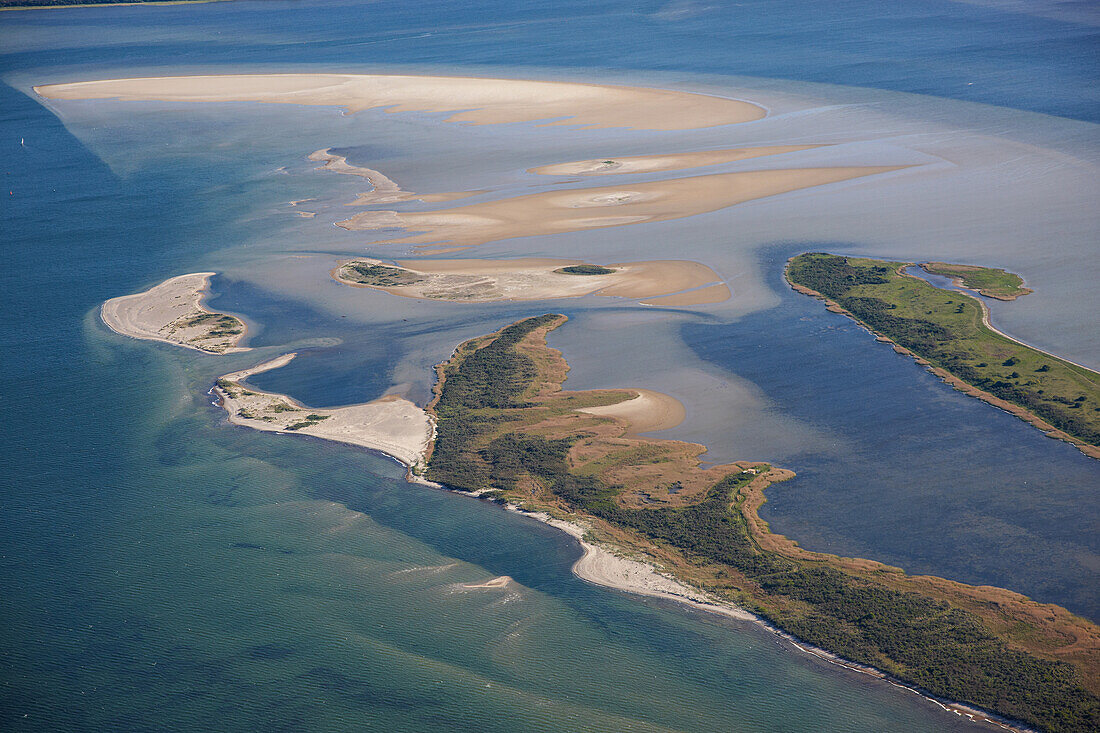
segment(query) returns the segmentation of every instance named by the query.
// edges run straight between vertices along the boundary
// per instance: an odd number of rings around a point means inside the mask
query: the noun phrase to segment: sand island
[[[101,306],[101,317],[104,323],[115,332],[135,338],[160,341],[209,353],[220,354],[248,350],[236,346],[246,333],[245,323],[234,316],[210,311],[201,305],[202,298],[208,287],[212,272],[199,272],[173,277],[144,292],[108,300]]]
[[[337,74],[250,74],[240,75],[174,76],[91,81],[35,86],[35,92],[46,99],[117,99],[126,101],[255,102],[343,107],[352,113],[381,107],[388,113],[411,112],[454,112],[446,121],[485,124],[539,121],[549,125],[584,125],[591,128],[623,127],[647,130],[683,130],[749,122],[763,118],[766,110],[750,102],[703,94],[648,88],[581,83],[433,76]]]
[[[700,263],[685,261],[657,261],[595,265],[574,260],[542,259],[530,258],[506,260],[401,260],[391,264],[368,258],[358,258],[341,264],[333,272],[333,277],[344,284],[381,290],[399,296],[457,302],[482,302],[502,300],[536,300],[583,296],[589,294],[644,299],[642,304],[659,303],[666,294],[678,293],[681,299],[676,305],[689,305],[722,301],[730,297],[729,289],[712,269]]]

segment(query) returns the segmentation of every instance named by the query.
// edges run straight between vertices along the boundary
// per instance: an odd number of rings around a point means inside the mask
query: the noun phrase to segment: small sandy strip
[[[326,148],[313,152],[308,156],[309,160],[324,163],[319,169],[336,173],[356,176],[364,178],[372,185],[372,191],[360,194],[350,205],[361,206],[416,200],[427,202],[444,202],[463,198],[479,193],[479,191],[432,194],[418,194],[404,190],[395,182],[377,170],[349,164],[345,156],[331,154],[330,149]]]
[[[586,160],[528,168],[527,173],[562,176],[591,176],[670,171],[728,163],[754,158],[812,149],[820,145],[788,145],[703,151],[658,155],[646,155]]]
[[[508,576],[500,576],[482,583],[478,583],[462,584],[462,587],[468,589],[499,589],[506,588],[512,582],[512,578]]]
[[[615,272],[598,275],[581,275],[558,272],[561,268],[590,264],[579,261],[542,258],[523,258],[508,260],[402,260],[395,262],[398,268],[421,279],[410,284],[387,286],[355,281],[358,276],[351,266],[358,264],[392,266],[380,260],[358,258],[342,264],[332,272],[333,277],[343,284],[381,290],[404,297],[460,302],[515,301],[567,298],[592,294],[632,298],[646,298],[688,290],[677,297],[680,305],[715,302],[719,291],[699,287],[721,279],[712,269],[700,263],[688,261],[652,261],[610,264],[605,267]],[[725,294],[725,299],[729,298],[729,290],[719,283]]]
[[[577,412],[598,416],[611,417],[621,419],[630,424],[626,435],[631,435],[673,428],[681,424],[686,416],[686,410],[680,401],[666,394],[645,389],[632,389],[637,394],[634,398],[611,405],[578,409]]]
[[[210,311],[202,306],[201,302],[214,272],[200,272],[173,277],[144,292],[108,300],[101,306],[101,318],[106,325],[117,333],[139,339],[160,341],[208,353],[232,353],[249,350],[236,346],[246,333],[245,324],[235,317]]]
[[[804,189],[897,170],[906,166],[880,166],[789,169],[727,173],[582,189],[556,190],[428,212],[375,211],[359,214],[336,225],[351,230],[371,230],[400,227],[419,233],[412,236],[387,240],[382,243],[406,245],[446,243],[451,246],[466,247],[509,238],[572,232],[643,223],[669,221],[718,210],[740,203]]]
[[[119,79],[35,86],[37,94],[48,99],[118,99],[126,101],[253,102],[340,106],[351,112],[384,107],[386,112],[454,112],[446,121],[485,124],[565,119],[546,124],[563,125],[586,125],[593,128],[623,127],[652,130],[682,130],[747,122],[764,118],[766,110],[749,102],[708,95],[659,89],[579,83],[460,77],[332,74],[255,74],[243,75],[179,76]]]
[[[391,395],[368,403],[329,409],[309,408],[285,395],[259,391],[243,383],[249,376],[281,367],[290,362],[297,354],[289,353],[254,367],[226,375],[217,381],[214,391],[232,423],[264,431],[302,434],[382,451],[412,468],[419,466],[434,432],[432,423],[426,412],[408,400]]]

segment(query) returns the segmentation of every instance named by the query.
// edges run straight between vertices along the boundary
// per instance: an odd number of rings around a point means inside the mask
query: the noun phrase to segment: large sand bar
[[[805,150],[820,147],[819,145],[787,145],[782,146],[754,147],[692,152],[593,159],[541,166],[528,169],[528,173],[562,176],[593,176],[659,172],[730,163],[743,160]]]
[[[446,121],[484,124],[552,120],[547,124],[584,125],[595,128],[623,127],[652,130],[683,130],[747,122],[763,118],[766,110],[749,102],[703,94],[647,88],[578,83],[461,77],[339,74],[252,74],[240,75],[178,76],[118,79],[35,86],[37,94],[48,99],[118,99],[127,101],[254,102],[338,106],[353,112],[382,107],[387,112],[454,112]]]
[[[382,451],[411,467],[417,466],[422,460],[433,433],[432,423],[426,412],[408,400],[391,395],[368,403],[329,409],[309,408],[285,395],[263,392],[242,383],[250,376],[284,366],[296,357],[296,353],[289,353],[254,367],[226,375],[218,380],[215,390],[232,423],[264,431],[298,433]]]
[[[101,317],[104,323],[115,332],[135,338],[160,341],[209,353],[228,353],[248,350],[236,346],[246,332],[245,324],[235,317],[210,311],[202,306],[201,301],[208,287],[212,272],[200,272],[173,277],[144,292],[108,300],[101,306]]]
[[[602,187],[548,191],[529,195],[428,212],[375,211],[358,214],[337,224],[349,230],[373,230],[398,227],[421,232],[415,235],[386,241],[395,244],[445,243],[455,247],[465,247],[508,238],[571,232],[642,223],[668,221],[717,210],[744,202],[813,187],[896,170],[907,166],[875,166],[790,169],[725,173]]]
[[[591,294],[632,298],[651,298],[672,293],[682,293],[672,305],[688,305],[713,302],[714,292],[704,286],[722,287],[728,300],[729,292],[718,274],[708,266],[696,262],[667,260],[612,264],[605,267],[611,273],[592,275],[561,272],[565,268],[588,265],[576,260],[527,258],[506,260],[399,260],[395,267],[378,260],[358,258],[336,268],[332,275],[340,282],[354,286],[382,290],[399,296],[456,302],[481,302],[503,300],[537,300],[576,297]],[[355,268],[376,266],[384,272],[398,275],[397,279],[408,280],[407,284],[391,285],[379,284],[384,278],[365,277]]]

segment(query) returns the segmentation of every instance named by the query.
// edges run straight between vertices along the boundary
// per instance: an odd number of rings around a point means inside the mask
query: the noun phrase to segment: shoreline
[[[1056,428],[1039,416],[1020,406],[997,397],[963,380],[940,367],[935,366],[928,361],[865,324],[833,300],[814,289],[789,281],[784,270],[784,280],[793,291],[812,297],[824,303],[828,311],[846,316],[866,331],[876,337],[876,341],[891,344],[896,353],[907,356],[957,391],[980,400],[1013,416],[1040,430],[1046,437],[1063,441],[1075,447],[1087,457],[1100,460],[1100,447],[1089,444]],[[1001,331],[991,324],[989,306],[974,296],[970,296],[977,300],[982,310],[982,323],[993,332],[1015,343],[1042,354],[1090,371],[1089,368],[1032,346]],[[921,278],[904,272],[905,268],[914,265],[908,262],[898,273],[904,276],[928,283]]]

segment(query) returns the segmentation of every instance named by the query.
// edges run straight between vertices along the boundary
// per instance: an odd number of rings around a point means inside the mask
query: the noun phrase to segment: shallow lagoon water
[[[1088,532],[1096,470],[1075,451],[944,386],[813,301],[784,291],[771,243],[782,240],[882,256],[949,259],[959,255],[1022,272],[1038,293],[993,311],[1012,333],[1095,366],[1099,343],[1073,318],[1089,300],[1095,220],[1085,205],[1095,189],[1096,125],[1001,109],[827,84],[859,84],[1090,119],[1096,108],[1084,83],[1090,27],[946,3],[908,17],[836,23],[847,11],[828,9],[840,35],[820,51],[776,54],[775,24],[754,4],[737,24],[725,9],[655,3],[640,15],[614,4],[564,21],[577,7],[524,13],[507,5],[438,10],[428,30],[418,12],[398,6],[240,4],[11,13],[2,18],[5,79],[20,89],[43,81],[164,71],[163,63],[186,59],[190,70],[328,67],[458,73],[455,57],[484,74],[568,78],[751,92],[775,113],[768,124],[682,135],[544,130],[532,149],[533,127],[449,128],[431,116],[340,115],[334,110],[228,106],[72,104],[52,114],[18,92],[5,89],[2,119],[15,193],[4,202],[7,259],[4,368],[20,430],[4,430],[3,636],[0,707],[10,729],[309,729],[782,730],[939,730],[970,726],[909,693],[812,660],[758,629],[587,586],[567,570],[580,550],[558,532],[480,502],[404,484],[395,462],[345,447],[229,427],[204,395],[215,376],[286,348],[304,348],[300,361],[256,380],[318,406],[367,400],[394,389],[425,400],[435,364],[459,342],[531,313],[563,310],[575,320],[552,339],[573,364],[569,387],[644,385],[675,393],[689,405],[689,422],[668,434],[707,442],[710,459],[766,458],[799,471],[797,480],[774,489],[765,513],[775,528],[814,548],[863,555],[922,571],[1004,585],[1097,617],[1086,579],[1098,551]],[[413,191],[484,189],[499,198],[555,184],[521,172],[530,165],[602,155],[769,143],[775,140],[840,143],[801,155],[796,163],[925,163],[923,174],[755,202],[687,221],[490,244],[469,254],[587,256],[604,261],[641,259],[674,243],[729,277],[736,297],[725,305],[665,312],[606,299],[453,307],[339,287],[326,275],[335,259],[367,251],[369,237],[332,228],[361,183],[314,170],[304,156],[319,147],[356,148],[352,160],[379,168]],[[245,315],[260,351],[219,360],[106,334],[92,311],[100,302],[179,273],[216,268],[214,305]],[[782,328],[805,360],[834,367],[838,391],[814,392],[784,354],[763,354]],[[874,409],[896,418],[887,441],[872,441],[865,420]],[[640,336],[654,356],[616,362],[606,358]],[[506,593],[460,589],[500,574],[517,579]],[[888,62],[868,25],[895,28]],[[968,49],[947,70],[932,41]],[[318,217],[301,219],[285,203],[310,196]],[[785,49],[804,48],[808,25],[793,28]],[[969,476],[940,467],[946,457],[976,467]],[[1028,50],[1051,36],[1061,38],[1058,54]],[[754,26],[738,44],[712,31]],[[229,24],[215,44],[209,41],[211,23]],[[874,385],[850,378],[870,370],[881,377]]]

